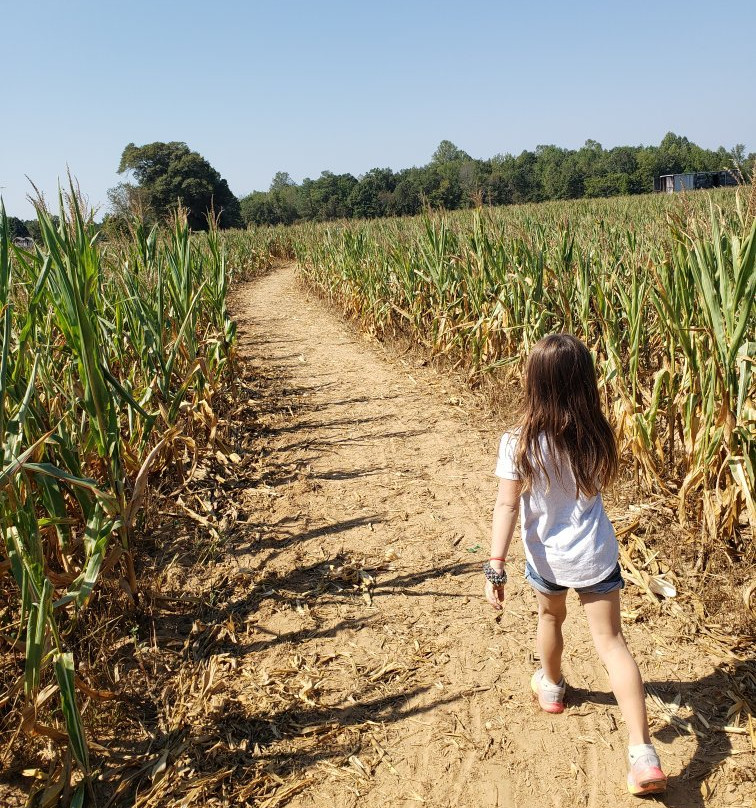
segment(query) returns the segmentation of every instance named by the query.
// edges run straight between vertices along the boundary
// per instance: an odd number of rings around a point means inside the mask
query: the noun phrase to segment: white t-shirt
[[[618,544],[614,530],[605,511],[601,495],[586,497],[581,493],[576,497],[575,479],[568,460],[558,466],[548,449],[545,434],[539,437],[543,460],[551,485],[541,472],[534,480],[530,491],[522,494],[520,508],[521,530],[527,561],[544,580],[566,587],[581,587],[590,586],[607,578],[615,568],[618,558]],[[514,457],[518,435],[507,432],[501,440],[495,475],[503,479],[517,480],[520,476],[515,466]]]

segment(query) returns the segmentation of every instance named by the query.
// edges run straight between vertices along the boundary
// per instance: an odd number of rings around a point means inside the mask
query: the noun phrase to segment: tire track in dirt
[[[314,671],[300,703],[304,727],[311,726],[313,712],[343,722],[343,738],[293,759],[290,771],[308,779],[308,785],[289,800],[292,806],[402,805],[455,806],[621,806],[638,804],[625,793],[625,733],[604,672],[595,657],[583,615],[571,594],[565,630],[570,709],[556,717],[538,712],[531,700],[528,681],[534,667],[535,599],[522,580],[524,564],[520,542],[514,543],[505,610],[499,620],[483,601],[480,565],[487,556],[490,514],[497,486],[492,473],[501,425],[491,422],[478,402],[449,379],[414,360],[398,358],[340,322],[322,302],[300,287],[291,264],[239,290],[233,302],[242,355],[250,365],[274,376],[281,399],[264,420],[269,485],[245,504],[257,521],[256,539],[237,548],[234,564],[255,571],[255,584],[264,595],[248,617],[256,642],[241,662],[241,681],[298,664]],[[672,784],[670,805],[703,805],[693,783]],[[673,776],[675,757],[683,762],[690,753],[689,740],[672,738],[661,750]],[[629,642],[640,659],[653,655],[646,635],[632,636]]]

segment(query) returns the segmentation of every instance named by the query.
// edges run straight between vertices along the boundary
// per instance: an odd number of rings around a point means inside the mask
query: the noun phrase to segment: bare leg
[[[556,685],[562,680],[561,667],[561,661],[563,649],[562,625],[566,616],[566,601],[567,591],[547,596],[535,590],[539,609],[539,617],[537,631],[537,647],[544,673],[547,679]]]
[[[597,652],[608,673],[612,689],[628,728],[630,745],[649,744],[650,740],[643,683],[638,667],[625,642],[621,627],[619,590],[605,594],[580,594],[580,598],[585,610],[589,626]]]

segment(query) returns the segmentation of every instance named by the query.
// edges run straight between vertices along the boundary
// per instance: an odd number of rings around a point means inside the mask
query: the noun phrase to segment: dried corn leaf
[[[678,594],[675,586],[661,575],[654,575],[649,577],[648,582],[648,587],[652,593],[659,595],[665,598],[674,598]]]

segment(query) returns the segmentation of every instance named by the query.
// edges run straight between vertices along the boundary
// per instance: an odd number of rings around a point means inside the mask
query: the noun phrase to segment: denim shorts
[[[584,594],[606,594],[624,588],[625,584],[621,572],[619,563],[617,563],[613,571],[603,580],[586,587],[575,587],[576,592]],[[549,595],[563,592],[570,588],[547,581],[543,578],[532,568],[530,564],[526,563],[525,578],[532,587],[543,594]]]

